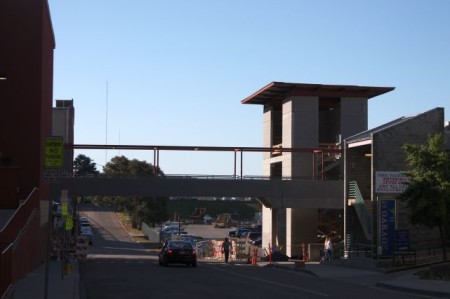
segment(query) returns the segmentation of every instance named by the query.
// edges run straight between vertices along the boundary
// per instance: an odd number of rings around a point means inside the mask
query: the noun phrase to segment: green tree
[[[100,173],[99,172],[96,167],[96,163],[93,162],[91,158],[82,154],[80,154],[74,159],[73,168],[74,176],[77,177],[96,176]],[[91,197],[84,198],[86,197],[81,196],[78,200],[82,202]]]
[[[400,195],[399,199],[406,201],[410,210],[410,219],[413,224],[417,224],[424,225],[431,228],[438,227],[440,234],[442,245],[443,260],[447,260],[446,239],[446,227],[449,223],[450,209],[450,168],[449,164],[450,160],[449,153],[444,150],[444,137],[440,134],[430,136],[426,145],[419,145],[405,144],[402,148],[406,154],[406,160],[409,170],[404,172],[410,179],[406,190]]]
[[[151,197],[147,196],[143,197],[129,196],[127,197],[112,197],[107,199],[103,198],[103,203],[112,204],[129,215],[132,223],[132,227],[138,227],[143,222],[153,226],[157,223],[165,221],[168,217],[167,212],[167,198],[163,197]],[[124,156],[115,156],[104,166],[103,171],[107,176],[133,176],[146,177],[163,176],[164,174],[160,169],[153,166],[145,161],[141,161],[136,159],[130,160]]]
[[[75,158],[73,166],[74,170],[74,175],[77,177],[93,175],[94,176],[98,175],[99,173],[96,168],[96,163],[95,163],[88,157],[82,154],[80,154]]]

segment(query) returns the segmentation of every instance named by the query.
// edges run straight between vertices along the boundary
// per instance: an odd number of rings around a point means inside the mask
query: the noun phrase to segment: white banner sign
[[[407,187],[407,182],[409,182],[409,177],[404,175],[399,172],[376,171],[375,185],[376,183],[375,190],[376,193],[402,193]]]

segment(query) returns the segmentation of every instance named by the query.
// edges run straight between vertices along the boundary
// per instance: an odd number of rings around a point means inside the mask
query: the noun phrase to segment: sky
[[[49,0],[56,45],[54,53],[54,99],[73,99],[75,108],[75,144],[165,145],[263,147],[263,105],[242,105],[241,101],[272,81],[282,82],[396,87],[392,92],[370,99],[368,110],[369,129],[400,117],[416,115],[437,107],[445,107],[445,121],[450,120],[450,0],[386,0],[318,0],[314,1],[294,0],[267,1],[263,0],[171,0],[165,1],[143,0],[124,1],[120,0],[72,1]],[[167,174],[201,174],[232,175],[234,164],[233,153],[189,152],[164,152],[160,152],[160,167]],[[89,156],[99,169],[114,156],[121,155],[153,163],[153,151],[84,150],[75,153]],[[243,175],[262,175],[262,153],[246,153],[243,160]]]

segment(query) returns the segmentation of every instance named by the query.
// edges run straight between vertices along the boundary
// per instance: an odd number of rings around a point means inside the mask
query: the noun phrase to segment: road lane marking
[[[236,272],[218,268],[216,267],[212,267],[211,265],[211,269],[212,268],[219,271],[227,272],[236,276],[242,277],[243,278],[250,279],[261,282],[271,284],[277,286],[289,288],[297,290],[308,293],[314,294],[320,296],[327,297],[331,295],[329,295],[324,293],[318,292],[308,289],[306,289],[286,284],[276,282],[264,279],[257,278],[250,276],[242,274]]]

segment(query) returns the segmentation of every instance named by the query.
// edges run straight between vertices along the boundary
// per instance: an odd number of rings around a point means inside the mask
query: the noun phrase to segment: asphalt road
[[[200,261],[197,268],[187,267],[183,265],[171,265],[167,267],[159,266],[156,254],[144,249],[141,245],[134,243],[122,227],[112,211],[97,209],[83,211],[90,218],[93,225],[95,235],[94,246],[91,247],[88,259],[80,264],[81,294],[90,299],[109,298],[200,298],[216,299],[225,298],[336,298],[415,298],[412,296],[345,281],[332,280],[314,277],[304,273],[267,267]]]

